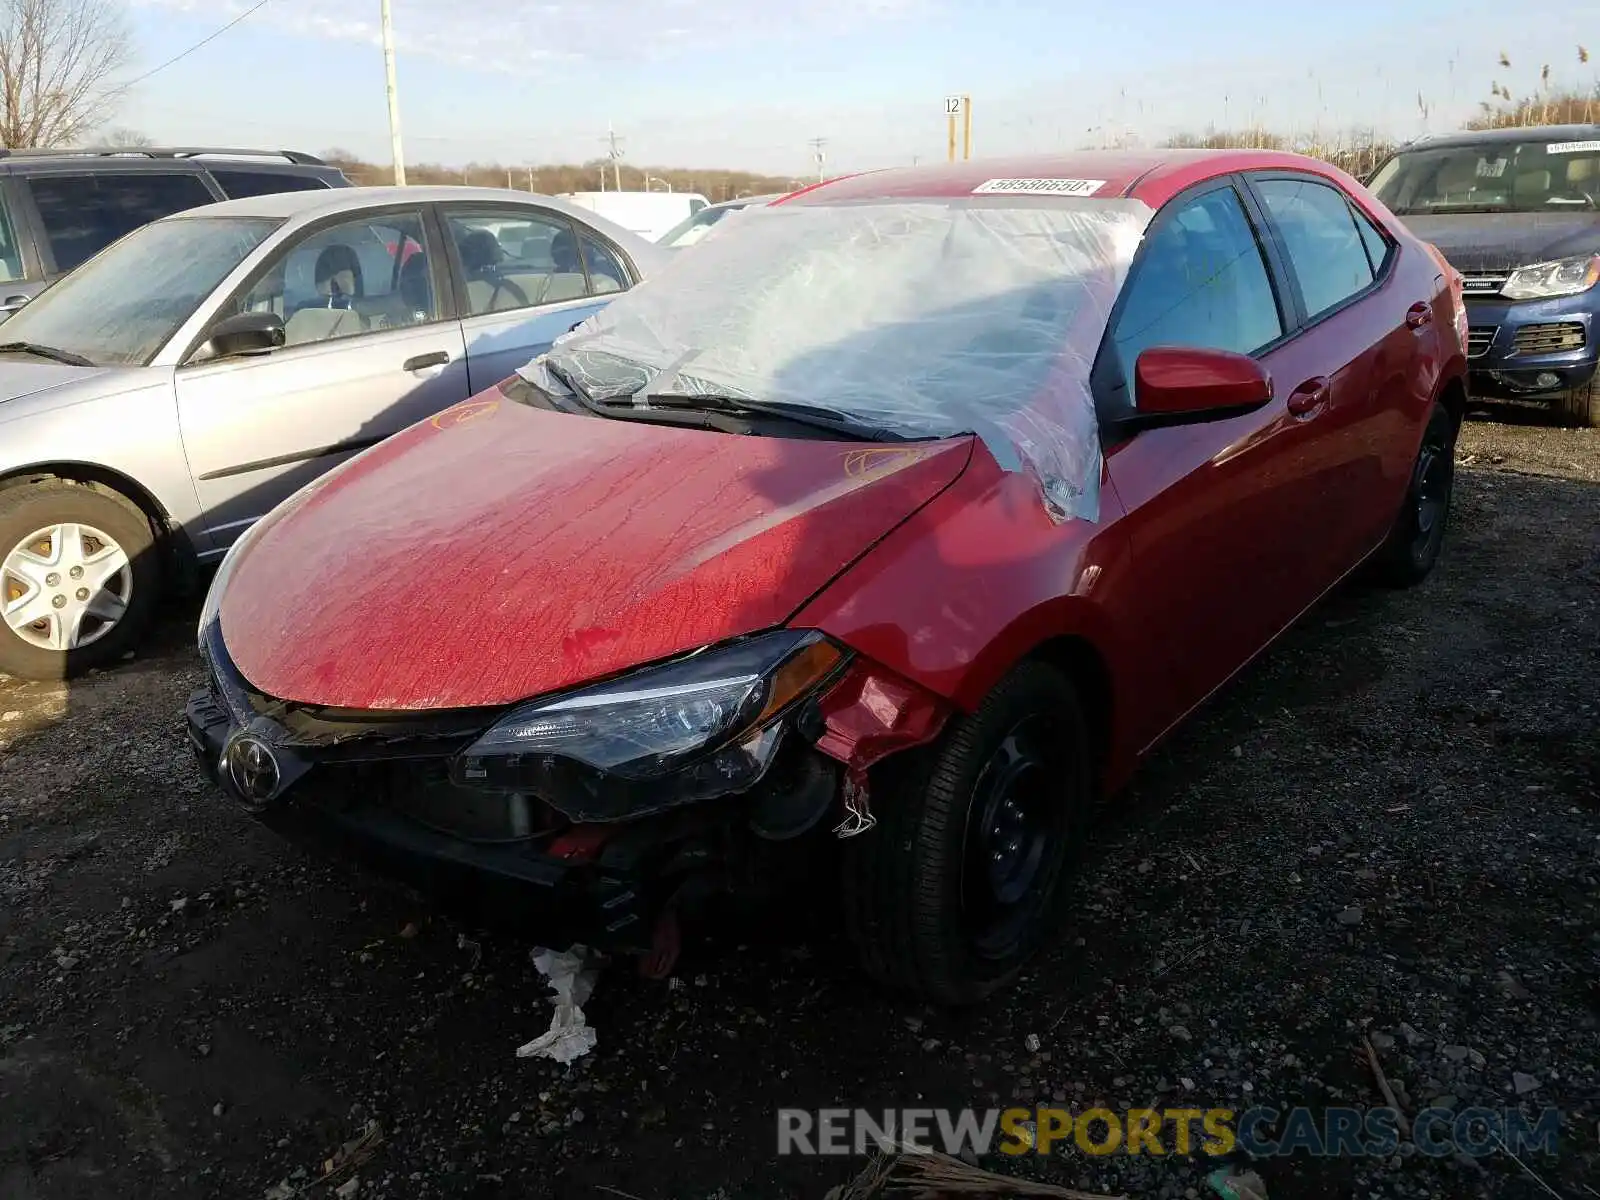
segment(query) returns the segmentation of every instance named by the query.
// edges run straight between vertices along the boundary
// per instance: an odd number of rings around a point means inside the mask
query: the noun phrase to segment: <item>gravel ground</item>
[[[820,1197],[862,1163],[775,1157],[778,1106],[1089,1104],[1230,1107],[1382,1103],[1358,1049],[1368,1033],[1408,1112],[1434,1101],[1563,1109],[1559,1154],[1525,1159],[1294,1159],[1260,1163],[1273,1200],[1361,1197],[1600,1197],[1600,686],[1600,435],[1544,427],[1503,409],[1463,431],[1453,532],[1439,573],[1405,595],[1348,590],[1328,600],[1163,750],[1100,829],[1071,929],[1016,990],[958,1017],[883,996],[860,981],[826,921],[726,927],[687,953],[672,987],[611,970],[586,1008],[600,1045],[571,1069],[513,1055],[550,1017],[524,942],[458,927],[397,886],[289,847],[216,800],[196,779],[180,732],[182,700],[198,682],[189,612],[172,613],[156,655],[70,688],[0,683],[0,1198],[177,1197],[348,1196]],[[1200,1196],[1207,1161],[1089,1156],[1072,1152],[1000,1168],[1133,1197]],[[374,1120],[386,1137],[359,1169],[320,1182],[322,1164]]]

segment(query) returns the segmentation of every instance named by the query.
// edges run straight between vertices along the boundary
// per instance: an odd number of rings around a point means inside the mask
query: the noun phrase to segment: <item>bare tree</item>
[[[135,150],[150,148],[155,144],[150,137],[136,130],[120,127],[109,130],[103,138],[97,138],[96,141],[109,148]]]
[[[0,0],[0,145],[15,148],[70,144],[101,123],[116,93],[115,76],[130,60],[131,44],[120,6],[113,0]]]

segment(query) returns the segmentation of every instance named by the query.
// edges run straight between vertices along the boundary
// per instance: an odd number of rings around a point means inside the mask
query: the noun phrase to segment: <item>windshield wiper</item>
[[[96,365],[93,361],[83,356],[67,351],[39,344],[19,341],[0,344],[0,353],[26,353],[66,365],[92,367]]]
[[[879,427],[866,425],[835,409],[778,401],[757,401],[734,395],[662,392],[645,395],[644,399],[651,407],[722,412],[733,416],[746,415],[775,418],[837,434],[850,440],[875,441],[910,441],[906,435]],[[634,403],[632,397],[626,403]]]
[[[1400,210],[1397,215],[1462,214],[1483,213],[1498,213],[1515,211],[1504,205],[1477,203],[1459,203],[1457,204],[1446,204],[1411,206]]]

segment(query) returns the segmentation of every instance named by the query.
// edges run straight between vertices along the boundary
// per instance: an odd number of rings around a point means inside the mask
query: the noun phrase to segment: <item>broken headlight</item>
[[[847,652],[817,631],[780,630],[697,652],[677,660],[514,709],[457,757],[452,771],[462,785],[531,792],[575,820],[612,820],[745,790],[757,783],[773,759],[784,730],[782,719],[795,705],[837,675]]]

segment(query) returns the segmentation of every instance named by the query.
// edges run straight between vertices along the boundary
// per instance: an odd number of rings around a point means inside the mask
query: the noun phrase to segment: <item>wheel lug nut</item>
[[[80,602],[88,600],[90,594],[88,588],[78,588],[75,594],[76,598]]]
[[[73,566],[69,571],[70,576],[74,579],[82,578],[84,572],[82,566]]]
[[[53,597],[52,601],[53,607],[59,609],[64,607],[67,602],[67,597],[63,594],[58,594]]]
[[[60,582],[60,574],[52,572],[46,575],[46,585],[52,587],[57,586]]]

